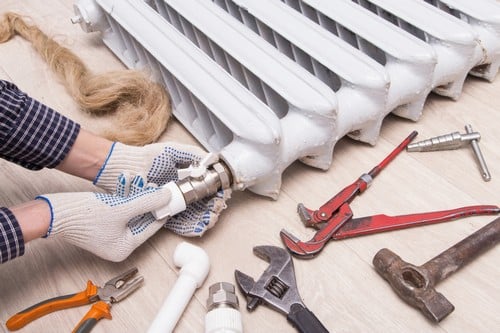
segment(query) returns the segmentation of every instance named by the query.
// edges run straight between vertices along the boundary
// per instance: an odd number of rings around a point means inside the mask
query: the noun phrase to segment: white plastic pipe
[[[221,307],[208,312],[205,318],[205,333],[243,333],[243,328],[241,314],[237,309],[231,308],[227,308]]]
[[[147,333],[168,333],[172,332],[194,293],[196,289],[202,285],[208,274],[210,265],[209,258],[206,252],[201,248],[182,241],[176,248],[173,259],[176,266],[181,268],[179,276],[177,280],[156,316]]]

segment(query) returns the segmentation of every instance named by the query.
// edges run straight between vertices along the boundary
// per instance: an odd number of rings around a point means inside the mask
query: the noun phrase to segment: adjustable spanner
[[[274,246],[258,246],[253,248],[254,254],[270,263],[269,267],[265,270],[261,277],[256,281],[251,277],[237,270],[235,272],[235,279],[242,292],[247,298],[247,309],[252,312],[259,304],[263,302],[276,310],[285,314],[289,322],[302,333],[327,333],[329,332],[312,312],[306,308],[302,301],[297,288],[291,255],[285,249]]]

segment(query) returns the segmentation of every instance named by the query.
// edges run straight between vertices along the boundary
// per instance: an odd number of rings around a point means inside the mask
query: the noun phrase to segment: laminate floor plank
[[[208,288],[212,283],[223,281],[234,283],[234,270],[238,269],[257,278],[268,264],[252,254],[255,245],[282,245],[278,232],[284,228],[302,239],[310,238],[314,233],[302,225],[296,213],[296,205],[301,202],[314,210],[340,190],[376,165],[413,130],[418,130],[417,141],[456,131],[463,133],[467,123],[482,134],[480,145],[493,178],[487,183],[482,180],[471,148],[429,153],[402,153],[375,178],[371,187],[351,203],[355,217],[379,214],[395,215],[447,209],[470,205],[499,204],[500,164],[500,77],[490,83],[470,76],[458,102],[431,94],[426,102],[422,118],[416,123],[393,116],[385,118],[378,144],[372,146],[344,138],[336,145],[331,170],[320,171],[296,162],[284,172],[282,189],[278,200],[273,201],[247,191],[234,193],[218,224],[201,238],[186,239],[162,229],[122,263],[111,263],[63,242],[41,239],[28,243],[25,255],[0,266],[0,332],[7,332],[5,321],[13,314],[44,299],[83,290],[88,279],[100,284],[130,267],[137,267],[145,279],[144,285],[132,295],[112,308],[113,319],[100,321],[92,332],[146,332],[180,273],[172,258],[175,247],[184,240],[204,248],[211,258],[211,270],[203,286],[198,289],[176,327],[175,332],[203,332]],[[456,306],[455,312],[439,324],[430,323],[419,312],[403,303],[373,268],[372,259],[377,251],[387,246],[407,261],[420,265],[494,219],[484,215],[428,226],[330,242],[316,258],[310,260],[294,259],[298,288],[304,302],[332,332],[436,332],[440,333],[479,332],[499,332],[500,287],[496,281],[500,276],[500,247],[490,250],[436,287]],[[97,133],[110,125],[112,118],[95,118],[79,110],[61,82],[25,40],[16,37],[0,46],[0,78],[12,81],[29,94]],[[29,17],[49,35],[78,54],[91,71],[97,73],[125,68],[103,44],[97,34],[87,34],[68,21],[73,15],[71,0],[26,1],[4,0],[0,2],[0,14],[11,10]],[[0,193],[0,205],[8,206],[30,200],[39,194],[54,192],[97,191],[91,183],[52,170],[30,171],[0,159],[0,177],[3,181]],[[246,301],[238,291],[245,332],[296,333],[282,314],[262,306],[250,314],[245,308]],[[36,320],[18,332],[68,332],[88,310],[86,306],[57,312]],[[193,137],[174,119],[160,140],[197,144]]]

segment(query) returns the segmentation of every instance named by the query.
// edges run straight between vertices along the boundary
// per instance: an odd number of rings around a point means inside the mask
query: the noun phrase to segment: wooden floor
[[[464,125],[470,123],[482,136],[480,145],[493,177],[488,184],[482,180],[471,148],[434,153],[403,153],[376,178],[371,187],[351,204],[356,217],[382,213],[394,215],[455,208],[468,205],[500,203],[500,77],[492,83],[470,77],[466,82],[462,95],[457,102],[433,95],[427,101],[423,117],[417,123],[390,116],[385,120],[378,144],[374,147],[343,138],[335,149],[333,166],[327,173],[296,163],[284,173],[282,192],[277,202],[246,192],[235,193],[217,226],[202,238],[187,240],[205,249],[211,259],[211,271],[205,283],[196,293],[176,327],[176,332],[203,332],[209,284],[221,281],[234,282],[234,270],[238,269],[257,278],[268,264],[252,255],[252,247],[258,245],[282,245],[278,233],[283,227],[305,240],[314,232],[304,228],[295,213],[297,203],[301,202],[314,209],[376,164],[413,130],[420,132],[417,140],[456,131],[464,132]],[[388,247],[408,261],[420,265],[494,219],[487,215],[442,224],[340,241],[331,242],[317,258],[310,260],[294,259],[298,287],[304,302],[332,332],[500,332],[500,246],[492,249],[437,287],[456,307],[455,311],[438,325],[429,322],[419,312],[403,303],[372,267],[372,258],[379,249]],[[179,275],[172,259],[174,248],[185,239],[162,229],[122,263],[107,262],[70,245],[42,238],[27,245],[26,255],[0,266],[0,331],[6,331],[5,322],[14,313],[47,298],[83,290],[88,279],[100,284],[117,274],[135,266],[145,278],[144,287],[112,308],[113,319],[99,322],[93,332],[145,332]],[[27,42],[17,37],[0,46],[0,78],[12,81],[32,96],[82,124],[85,128],[98,132],[107,123],[80,112],[61,84]],[[95,34],[86,34],[70,23],[73,0],[35,1],[1,0],[0,13],[10,10],[29,16],[48,34],[77,53],[94,72],[124,68]],[[0,205],[7,206],[33,199],[36,195],[50,192],[91,191],[95,188],[87,182],[50,170],[32,172],[2,160],[0,164]],[[239,293],[245,332],[296,332],[279,313],[262,306],[252,313],[247,312],[243,296]],[[89,308],[84,306],[47,315],[28,325],[20,332],[69,332]],[[175,120],[160,141],[172,140],[195,144],[194,139]]]

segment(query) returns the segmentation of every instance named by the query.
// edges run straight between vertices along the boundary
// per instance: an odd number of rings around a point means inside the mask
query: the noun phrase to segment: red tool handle
[[[12,331],[20,329],[29,323],[49,313],[59,310],[79,306],[90,303],[93,297],[97,294],[98,288],[90,281],[88,281],[86,289],[78,293],[61,296],[49,299],[36,304],[12,316],[6,323],[7,328]]]
[[[500,207],[492,205],[478,205],[474,206],[468,206],[450,210],[395,216],[388,216],[383,214],[352,219],[342,226],[331,238],[336,240],[354,237],[388,231],[397,230],[431,224],[444,222],[465,217],[479,215],[495,215],[500,214]]]
[[[364,177],[367,175],[362,175],[353,183],[347,186],[323,205],[316,211],[312,213],[312,221],[307,222],[311,224],[318,223],[327,222],[340,207],[343,203],[350,203],[356,195],[365,191],[369,184],[369,180],[367,181]],[[418,131],[414,131],[404,140],[381,162],[371,170],[368,172],[368,176],[372,178],[372,179],[380,173],[400,152],[404,150],[407,145],[418,135]]]
[[[414,131],[410,133],[410,135],[399,144],[386,158],[371,170],[368,174],[373,178],[379,174],[381,170],[385,168],[400,152],[404,150],[413,139],[418,135],[418,131]]]

